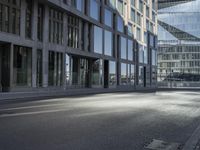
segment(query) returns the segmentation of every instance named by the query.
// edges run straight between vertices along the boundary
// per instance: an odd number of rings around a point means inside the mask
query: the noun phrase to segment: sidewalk
[[[16,92],[0,93],[0,103],[2,102],[15,101],[19,100],[21,101],[25,100],[23,101],[38,99],[43,99],[56,98],[68,96],[77,96],[84,95],[99,94],[106,93],[125,92],[154,92],[157,90],[153,89],[142,89],[124,88],[112,88],[108,89],[102,88],[87,88],[83,89],[76,89],[58,90],[52,90],[40,91],[22,92]]]

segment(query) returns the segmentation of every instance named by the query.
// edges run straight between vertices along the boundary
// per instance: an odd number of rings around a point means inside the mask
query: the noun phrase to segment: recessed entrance
[[[10,83],[10,44],[4,44],[4,43],[2,44],[1,42],[0,47],[0,92],[7,92],[9,91]]]

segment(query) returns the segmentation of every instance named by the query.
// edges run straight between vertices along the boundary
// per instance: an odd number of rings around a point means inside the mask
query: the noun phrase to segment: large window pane
[[[97,53],[102,54],[103,44],[103,31],[100,27],[94,26],[94,52]]]
[[[116,62],[112,61],[109,61],[109,85],[112,86],[116,85],[117,80],[116,79]]]
[[[121,63],[121,83],[119,84],[123,85],[127,85],[127,64],[123,63]]]
[[[117,24],[117,30],[120,32],[124,32],[124,26],[123,19],[119,16],[118,15]]]
[[[61,86],[62,84],[62,79],[63,75],[62,77],[63,73],[62,75],[63,69],[63,54],[58,52],[50,51],[49,54],[49,86]]]
[[[133,44],[132,40],[128,40],[128,60],[132,60],[131,61],[133,60]]]
[[[113,21],[112,16],[112,12],[106,9],[105,8],[105,13],[104,22],[107,26],[112,27],[112,19]]]
[[[104,49],[105,53],[104,51],[105,55],[112,56],[112,52],[113,48],[112,49],[113,45],[112,47],[113,41],[112,33],[108,31],[105,30],[104,37]]]
[[[122,37],[121,38],[121,48],[120,46],[121,58],[123,59],[127,59],[127,42],[126,38]]]
[[[32,84],[32,53],[30,48],[22,47],[18,46],[14,46],[14,62],[13,73],[13,84],[16,86],[31,86]]]
[[[95,1],[97,0],[90,0],[90,17],[91,17],[96,20],[99,20],[99,5],[98,7],[99,4]]]
[[[99,59],[95,61],[94,60],[92,67],[92,85],[94,86],[98,86],[102,85],[103,81],[102,68],[102,61],[103,60]]]

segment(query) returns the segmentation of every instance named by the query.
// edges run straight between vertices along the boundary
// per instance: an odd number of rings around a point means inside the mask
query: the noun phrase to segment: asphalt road
[[[147,145],[154,139],[161,140],[167,142],[173,142],[183,144],[187,141],[195,130],[200,124],[200,93],[196,92],[159,92],[155,94],[129,93],[102,94],[79,97],[53,99],[38,101],[32,101],[4,104],[0,104],[0,150],[143,150],[145,145]]]

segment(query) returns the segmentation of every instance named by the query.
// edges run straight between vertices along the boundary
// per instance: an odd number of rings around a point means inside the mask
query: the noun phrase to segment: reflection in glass
[[[105,16],[104,21],[105,25],[110,26],[108,27],[112,27],[112,12],[107,9],[105,9]]]
[[[119,32],[124,32],[124,28],[123,19],[119,16],[118,15],[117,22],[117,28]]]
[[[62,66],[63,62],[62,64],[63,60],[63,54],[58,52],[50,51],[49,52],[49,86],[61,86],[62,84],[62,80],[63,74],[62,76],[63,70],[63,64]]]
[[[121,80],[120,85],[127,85],[127,64],[123,63],[121,63]]]
[[[100,27],[94,26],[94,52],[97,53],[102,54],[103,44],[103,32],[102,34],[103,31]]]
[[[112,43],[113,45],[113,40],[112,33],[108,31],[105,30],[104,35],[104,51],[105,55],[112,56],[112,46],[113,48]]]
[[[133,59],[133,44],[132,40],[128,40],[128,60],[132,61]]]
[[[122,37],[121,38],[121,48],[120,46],[121,58],[123,59],[127,59],[127,43],[125,42],[127,42],[126,38]]]
[[[103,82],[101,81],[103,81],[102,78],[103,77],[102,72],[102,60],[100,59],[93,61],[92,68],[92,85],[94,86],[98,86],[102,85]]]
[[[112,61],[109,61],[109,85],[111,86],[115,86],[117,81],[116,78],[116,62]]]
[[[14,46],[14,59],[13,76],[13,84],[16,86],[31,86],[32,84],[32,52],[30,48],[22,47],[18,46]]]
[[[97,0],[90,0],[90,17],[91,17],[96,20],[99,20],[99,7],[97,2],[95,1]]]

